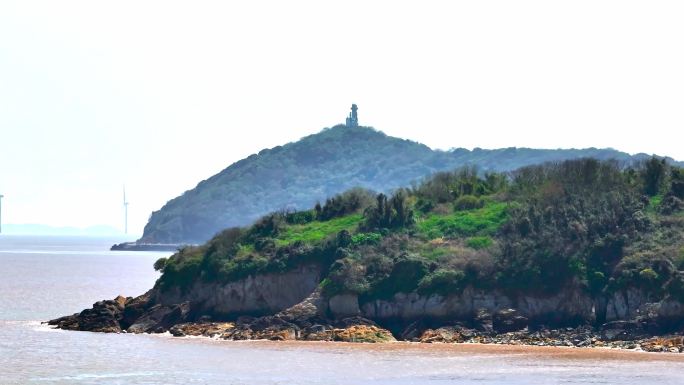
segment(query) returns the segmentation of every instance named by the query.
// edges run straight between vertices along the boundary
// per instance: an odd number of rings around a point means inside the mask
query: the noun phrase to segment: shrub
[[[608,282],[604,273],[599,271],[595,271],[588,274],[588,283],[590,292],[594,293],[598,293],[603,290]]]
[[[649,268],[645,268],[639,272],[639,277],[642,281],[650,283],[653,282],[657,281],[659,277],[658,275],[653,269]]]
[[[344,258],[334,262],[331,266],[328,277],[329,281],[325,284],[326,294],[348,292],[358,294],[362,294],[366,292],[370,286],[366,276],[366,269],[364,265],[357,260],[352,258]]]
[[[684,275],[680,273],[674,277],[670,280],[666,288],[669,295],[671,295],[675,299],[681,302],[684,302]]]
[[[418,285],[418,292],[424,295],[435,294],[446,295],[459,293],[465,286],[466,276],[464,272],[459,270],[439,269],[422,278]]]
[[[658,194],[661,189],[666,177],[667,171],[667,164],[665,159],[660,159],[653,157],[647,161],[642,171],[642,176],[644,180],[644,192],[650,196],[654,196]]]
[[[165,266],[167,262],[167,258],[165,257],[161,257],[155,261],[153,266],[155,271],[158,271],[163,272]]]
[[[386,278],[380,280],[370,288],[368,298],[391,298],[396,292],[409,293],[413,291],[417,288],[419,283],[428,272],[429,268],[427,262],[421,258],[411,255],[402,255],[395,260],[390,273]]]
[[[374,200],[373,193],[369,190],[359,188],[355,188],[333,197],[326,200],[324,206],[317,205],[315,211],[318,219],[323,221],[342,216],[362,210],[372,205]]]
[[[684,247],[682,247],[679,252],[679,254],[676,258],[675,262],[675,266],[676,266],[678,270],[684,270]]]
[[[460,197],[455,201],[454,205],[454,209],[458,211],[463,210],[470,210],[480,208],[484,206],[483,200],[472,195],[465,195]]]
[[[169,288],[175,286],[184,289],[188,288],[199,276],[201,269],[203,258],[202,248],[187,247],[180,250],[166,261],[163,269],[163,273],[159,280],[163,289]]]
[[[368,230],[385,228],[390,229],[413,225],[414,221],[414,216],[413,211],[409,206],[407,202],[407,192],[404,190],[398,190],[389,200],[385,194],[378,194],[376,198],[376,202],[375,206],[369,207],[364,211],[365,220],[363,226],[364,229]]]
[[[316,219],[317,214],[315,210],[308,210],[304,211],[297,211],[292,213],[288,213],[285,215],[285,219],[288,224],[305,224],[311,222]]]

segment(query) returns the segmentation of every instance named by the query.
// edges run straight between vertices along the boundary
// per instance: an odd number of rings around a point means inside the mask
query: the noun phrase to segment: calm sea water
[[[151,267],[154,261],[167,253],[108,252],[112,239],[0,236],[0,384],[346,384],[600,384],[684,384],[684,357],[677,355],[577,349],[500,347],[496,346],[395,344],[371,345],[328,343],[290,343],[214,341],[205,339],[175,338],[164,335],[118,335],[52,330],[39,322],[78,311],[101,299],[141,294],[152,286],[157,276]]]

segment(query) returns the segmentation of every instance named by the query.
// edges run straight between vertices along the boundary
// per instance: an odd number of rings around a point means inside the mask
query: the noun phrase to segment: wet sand
[[[406,342],[378,343],[313,342],[303,341],[232,341],[216,340],[203,337],[168,337],[177,340],[200,340],[212,343],[251,348],[256,349],[281,350],[306,350],[316,352],[330,352],[345,353],[362,352],[393,353],[402,355],[441,356],[465,356],[469,355],[518,356],[529,358],[539,357],[541,359],[608,360],[627,361],[680,362],[684,364],[684,354],[678,353],[654,353],[634,350],[607,348],[587,348],[517,345],[464,343],[458,344],[436,343],[428,344],[424,343]]]

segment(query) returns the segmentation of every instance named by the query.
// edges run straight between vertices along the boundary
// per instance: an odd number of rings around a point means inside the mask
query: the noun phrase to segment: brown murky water
[[[52,330],[38,321],[80,310],[103,298],[111,298],[118,294],[136,295],[150,288],[157,276],[151,265],[161,254],[131,253],[113,253],[104,250],[112,243],[108,240],[2,237],[0,244],[0,384],[384,384],[684,384],[684,355],[644,353],[617,350],[483,345],[432,345],[405,343],[370,345],[317,342],[313,343],[251,341],[237,342],[190,338],[177,339],[166,335],[113,335]]]

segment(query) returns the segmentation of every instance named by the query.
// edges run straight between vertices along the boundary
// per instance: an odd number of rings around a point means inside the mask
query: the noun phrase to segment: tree
[[[645,162],[645,167],[643,171],[644,185],[644,192],[650,196],[654,196],[658,194],[664,182],[666,175],[667,164],[665,159],[658,159],[657,157],[653,157]]]
[[[165,257],[161,257],[155,261],[153,266],[155,271],[159,271],[163,273],[165,267],[167,262],[167,258]]]

